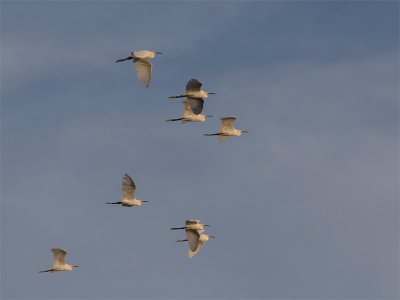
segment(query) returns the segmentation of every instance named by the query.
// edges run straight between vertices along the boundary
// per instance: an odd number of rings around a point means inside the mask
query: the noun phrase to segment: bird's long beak
[[[154,52],[157,54],[164,54],[161,52]]]
[[[217,94],[214,92],[208,92],[208,94]]]
[[[214,117],[211,115],[206,115],[206,117]]]
[[[213,236],[208,236],[211,238],[216,238]]]
[[[150,202],[148,201],[142,200],[142,202]]]
[[[133,57],[132,56],[122,59],[120,59],[114,62],[117,62],[115,63],[120,62],[133,59]]]
[[[203,225],[206,227],[212,227],[209,225]]]
[[[249,133],[249,131],[243,130],[242,131],[242,132]]]
[[[73,266],[74,268],[78,267],[80,267],[75,265]]]

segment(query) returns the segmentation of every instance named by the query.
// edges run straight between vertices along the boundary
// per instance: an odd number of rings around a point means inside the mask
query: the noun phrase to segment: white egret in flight
[[[209,97],[207,96],[211,94],[216,94],[212,92],[208,92],[201,90],[202,83],[196,79],[190,79],[186,85],[186,93],[181,95],[175,96],[170,96],[171,99],[178,98],[186,97],[189,99],[188,100],[192,98],[203,99],[203,100]],[[202,109],[202,106],[197,108],[193,105],[191,105],[194,114],[200,114]]]
[[[210,235],[204,234],[204,230],[197,230],[185,229],[186,233],[187,239],[182,240],[178,240],[175,242],[183,242],[188,241],[188,247],[189,245],[188,253],[188,257],[191,258],[197,254],[201,249],[204,246],[205,242],[209,240],[209,238],[214,238],[216,237]]]
[[[135,66],[138,80],[147,88],[149,85],[151,80],[152,72],[152,64],[150,63],[150,59],[155,57],[158,54],[162,54],[162,52],[151,51],[147,50],[139,50],[141,51],[137,51],[131,52],[130,56],[126,58],[117,60],[116,62],[120,62],[128,60],[132,60]]]
[[[181,123],[194,122],[204,122],[208,117],[212,117],[213,116],[201,114],[201,112],[203,108],[204,101],[203,99],[193,98],[189,97],[188,99],[183,101],[184,107],[184,113],[182,117],[181,118],[169,119],[165,120],[168,121],[181,121]],[[197,110],[199,114],[194,114],[193,111],[192,107]]]
[[[78,266],[72,265],[65,263],[65,258],[67,254],[68,253],[64,250],[59,248],[54,248],[50,250],[52,251],[54,256],[52,268],[47,270],[39,271],[39,273],[49,272],[66,271],[72,271],[73,268],[80,267]]]
[[[186,229],[195,230],[202,230],[206,227],[208,227],[211,225],[207,225],[200,223],[200,220],[186,220],[185,222],[185,226],[183,227],[175,227],[170,229],[173,230]]]
[[[243,132],[248,133],[248,131],[244,130],[239,130],[234,128],[234,124],[236,119],[236,117],[225,117],[221,118],[221,121],[220,132],[211,134],[203,134],[206,136],[218,136],[218,141],[223,141],[229,137],[234,136],[241,136]]]
[[[120,204],[125,207],[140,206],[142,205],[142,202],[149,202],[147,201],[139,200],[135,198],[136,185],[135,184],[131,177],[127,174],[125,174],[122,179],[122,197],[121,201],[117,202],[108,202],[105,204]]]

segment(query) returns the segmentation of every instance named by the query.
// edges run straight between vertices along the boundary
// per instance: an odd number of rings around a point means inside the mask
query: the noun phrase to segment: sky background
[[[172,2],[94,1],[1,1],[1,299],[214,299],[218,298],[299,299],[394,299],[399,298],[399,65],[399,2],[395,1],[266,1]],[[181,116],[184,105],[167,97],[181,93],[190,77],[203,81],[203,89],[217,93],[206,100],[204,112],[216,116],[203,123],[186,124],[168,123],[164,120]],[[184,237],[184,232],[168,230],[191,218],[198,219],[211,226],[206,232],[215,236],[191,261],[187,257],[187,246],[173,242]],[[153,61],[153,79],[148,89],[139,85],[131,62],[113,63],[133,51],[144,49],[163,51]],[[141,207],[106,206],[105,201],[119,201],[122,175],[128,172],[137,184],[137,198],[150,201]],[[219,130],[219,116],[237,116],[236,128],[251,131],[248,135],[218,143],[216,138],[201,135]],[[51,247],[62,247],[69,252],[67,262],[81,266],[72,272],[37,274],[52,265]]]

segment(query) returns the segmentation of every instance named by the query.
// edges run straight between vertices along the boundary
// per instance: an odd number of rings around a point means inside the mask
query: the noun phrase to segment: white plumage
[[[125,174],[122,179],[122,196],[121,201],[117,202],[106,202],[106,204],[119,204],[125,207],[140,206],[141,206],[143,202],[147,202],[149,201],[140,200],[135,198],[136,188],[136,186],[132,178],[127,174]]]
[[[184,112],[182,117],[181,118],[171,119],[165,120],[168,121],[181,121],[181,123],[194,122],[203,122],[209,117],[213,117],[209,115],[200,114],[202,113],[204,101],[205,100],[196,98],[188,97],[188,99],[183,101],[184,107]],[[195,115],[194,111],[195,110],[199,113]]]
[[[216,237],[210,235],[204,234],[204,230],[185,229],[187,239],[182,240],[178,240],[175,242],[183,242],[187,241],[188,243],[188,257],[191,258],[194,256],[201,250],[205,243],[207,241],[211,238],[215,238]]]
[[[71,271],[75,267],[80,267],[78,266],[72,265],[65,263],[65,258],[67,254],[68,253],[64,250],[60,248],[54,248],[50,250],[53,252],[54,259],[53,257],[53,263],[52,268],[47,270],[39,271],[39,273],[49,272],[66,271]]]
[[[172,228],[170,229],[172,230],[185,229],[187,239],[182,240],[178,240],[175,242],[188,242],[188,257],[191,258],[197,254],[204,245],[205,242],[209,240],[209,238],[213,238],[215,237],[202,233],[204,232],[204,228],[210,226],[200,223],[200,220],[186,220],[184,227]]]
[[[151,79],[152,75],[152,64],[150,63],[150,59],[155,57],[158,54],[162,54],[161,52],[157,52],[148,50],[139,50],[141,51],[137,51],[131,52],[130,56],[126,58],[117,60],[116,62],[120,62],[128,60],[132,60],[134,64],[139,82],[147,88],[150,84]]]
[[[185,226],[183,227],[175,227],[170,229],[173,230],[186,229],[197,230],[202,230],[206,227],[208,227],[211,225],[207,225],[199,222],[201,221],[199,220],[186,220],[185,222]]]
[[[190,79],[186,85],[186,90],[185,94],[180,95],[176,96],[170,96],[169,98],[173,99],[178,98],[187,97],[188,100],[199,99],[203,100],[201,107],[197,104],[201,103],[199,102],[196,104],[194,101],[191,106],[193,113],[197,115],[201,113],[202,109],[202,104],[204,103],[204,99],[208,98],[208,95],[212,94],[216,94],[212,92],[207,92],[203,90],[201,90],[202,83],[196,79]]]
[[[236,120],[236,117],[231,116],[229,117],[225,117],[221,118],[220,132],[211,134],[205,134],[205,136],[218,136],[218,141],[222,141],[232,136],[241,136],[243,132],[248,133],[248,131],[244,130],[239,130],[233,127]]]

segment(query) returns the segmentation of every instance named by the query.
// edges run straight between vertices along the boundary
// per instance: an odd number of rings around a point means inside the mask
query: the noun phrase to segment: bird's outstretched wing
[[[152,71],[152,64],[146,59],[138,58],[134,57],[133,62],[135,66],[138,80],[146,87],[148,87],[150,83],[151,79]]]
[[[194,249],[189,248],[188,253],[188,257],[190,258],[196,255],[200,250],[203,247],[204,243],[204,242],[200,240],[202,233],[206,230],[196,230],[197,234],[199,241],[198,239],[197,247]]]
[[[220,132],[228,132],[234,129],[234,122],[235,124],[236,117],[224,117],[222,118],[221,119],[221,123]]]
[[[189,248],[190,251],[194,251],[197,249],[199,242],[199,233],[195,230],[185,229],[188,242]]]
[[[203,242],[199,242],[197,247],[195,251],[191,251],[189,248],[188,254],[189,258],[191,258],[197,254],[201,249],[203,247],[205,243]]]
[[[186,220],[185,223],[185,225],[197,224],[200,223],[200,220]]]
[[[136,188],[136,186],[134,182],[131,177],[127,174],[125,174],[122,179],[122,188],[123,198],[128,199],[134,199]]]
[[[225,135],[219,135],[218,137],[218,141],[221,142],[229,138],[229,136]]]
[[[189,103],[188,104],[186,99],[184,102],[183,100],[184,108],[184,112],[183,116],[186,117],[193,116],[194,114],[191,107]]]
[[[61,265],[65,264],[65,258],[67,254],[68,253],[64,250],[59,248],[54,248],[50,250],[52,251],[54,256],[53,263],[53,267],[58,266],[56,265]]]
[[[201,113],[203,109],[204,104],[204,100],[200,98],[187,97],[187,101],[186,99],[184,102],[189,104],[191,109],[193,112],[193,113],[197,115]]]
[[[186,89],[187,93],[189,91],[199,91],[202,85],[203,84],[196,79],[191,79],[187,82]]]

